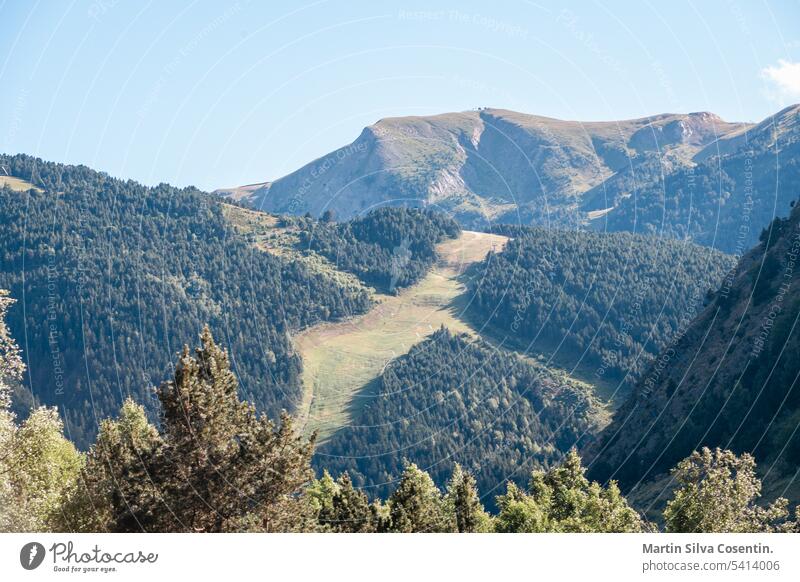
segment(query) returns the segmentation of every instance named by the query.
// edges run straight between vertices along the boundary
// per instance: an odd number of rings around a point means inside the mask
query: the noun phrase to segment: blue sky
[[[55,161],[86,164],[114,175],[153,184],[161,181],[210,189],[277,178],[356,138],[362,127],[388,116],[429,114],[488,106],[577,120],[623,119],[664,112],[712,111],[729,120],[757,121],[800,98],[800,3],[744,1],[558,3],[511,0],[487,2],[336,2],[235,2],[223,7],[211,2],[124,1],[120,0],[0,1],[0,152],[25,152]]]

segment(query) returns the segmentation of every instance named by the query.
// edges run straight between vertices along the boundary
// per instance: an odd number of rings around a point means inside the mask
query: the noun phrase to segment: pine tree
[[[532,475],[529,494],[525,494],[512,484],[508,485],[508,492],[497,499],[500,510],[496,523],[497,532],[641,532],[645,526],[637,512],[630,507],[622,496],[616,483],[612,482],[606,487],[587,479],[579,456],[573,449],[565,457],[560,466],[548,471],[535,471]]]
[[[374,516],[368,500],[366,494],[354,488],[349,474],[345,471],[336,482],[336,490],[331,499],[330,507],[322,510],[319,516],[320,525],[329,531],[353,533],[365,533],[374,531]]]
[[[147,517],[148,513],[160,510],[159,494],[149,474],[149,466],[163,442],[156,428],[148,421],[143,407],[127,399],[121,409],[118,420],[104,419],[101,423],[96,442],[87,454],[86,464],[80,479],[76,483],[62,512],[63,528],[68,531],[97,532],[134,532],[143,530],[142,521],[153,521],[153,516]]]
[[[289,531],[309,527],[312,517],[301,493],[313,476],[310,465],[315,437],[306,441],[295,432],[291,417],[284,412],[277,427],[268,419],[257,415],[254,407],[238,399],[238,381],[231,370],[227,353],[216,345],[207,326],[201,335],[201,345],[192,357],[186,347],[180,358],[172,381],[163,383],[157,391],[161,404],[164,442],[153,464],[153,471],[164,506],[153,523],[157,531]]]
[[[445,499],[446,510],[455,525],[456,531],[463,533],[485,532],[490,530],[490,518],[482,506],[474,477],[469,473],[464,471],[460,465],[456,464],[451,478],[448,484]]]
[[[305,494],[310,504],[312,510],[317,516],[318,521],[321,523],[333,512],[333,499],[339,488],[337,483],[327,470],[323,470],[323,475],[319,479],[315,479],[306,489]]]
[[[397,487],[388,500],[389,511],[388,522],[380,526],[386,531],[404,533],[417,532],[421,533],[453,531],[453,527],[445,514],[441,492],[436,486],[428,473],[419,469],[415,464],[408,464]]]

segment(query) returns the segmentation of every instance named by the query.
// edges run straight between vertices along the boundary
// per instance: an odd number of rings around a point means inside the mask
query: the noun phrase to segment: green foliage
[[[25,369],[18,346],[6,324],[7,308],[14,303],[7,291],[0,289],[0,532],[47,531],[59,531],[59,515],[66,494],[78,477],[83,461],[73,444],[64,437],[63,424],[55,409],[43,407],[36,408],[21,425],[17,425],[15,415],[10,409],[10,393],[11,383],[19,381]]]
[[[479,490],[487,493],[510,477],[522,478],[534,468],[555,463],[576,443],[581,443],[595,431],[600,407],[588,390],[537,366],[478,341],[441,329],[386,367],[373,391],[364,393],[367,402],[350,425],[341,429],[319,449],[314,461],[318,469],[326,468],[334,474],[348,471],[358,487],[367,487],[378,496],[389,495],[389,483],[397,481],[404,469],[403,459],[429,466],[434,483],[443,488],[457,462],[476,475]]]
[[[85,480],[71,498],[71,515],[79,514],[81,508],[95,507],[89,519],[74,523],[72,527],[113,531],[184,532],[265,531],[292,531],[306,529],[311,522],[309,504],[301,493],[311,479],[310,459],[313,449],[313,437],[308,441],[297,435],[290,417],[284,413],[277,427],[268,418],[258,416],[253,405],[239,401],[237,379],[231,370],[228,354],[215,343],[208,327],[201,335],[201,345],[192,356],[186,347],[178,360],[173,380],[164,383],[157,389],[162,412],[160,436],[147,421],[142,408],[126,401],[118,420],[105,422],[89,455]]]
[[[667,350],[619,409],[592,449],[583,452],[591,462],[590,476],[601,481],[613,476],[626,488],[666,473],[695,450],[703,446],[750,452],[759,463],[769,462],[771,480],[792,479],[800,459],[800,431],[796,431],[800,405],[800,358],[796,357],[800,349],[800,271],[795,264],[800,246],[800,208],[796,207],[788,219],[776,219],[761,244],[745,255],[720,290],[710,297],[708,308],[688,327],[682,341]]]
[[[529,493],[523,493],[514,483],[509,484],[507,493],[498,497],[499,513],[495,522],[496,531],[508,533],[517,532],[641,532],[645,526],[640,517],[626,502],[615,483],[610,483],[606,488],[587,479],[580,458],[575,451],[570,451],[560,466],[546,472],[538,471],[533,472]]]
[[[11,404],[11,383],[21,381],[25,367],[20,354],[20,350],[12,336],[6,321],[9,307],[15,303],[6,290],[0,288],[0,410],[8,409]]]
[[[756,475],[756,460],[748,453],[738,456],[731,451],[704,447],[679,463],[672,473],[679,485],[663,513],[667,532],[679,533],[729,533],[797,531],[800,524],[788,520],[788,501],[782,497],[762,508],[756,504],[761,492],[761,482]]]
[[[7,410],[0,410],[0,532],[61,531],[61,508],[67,493],[74,485],[79,476],[83,462],[82,458],[72,443],[63,436],[63,424],[55,409],[41,407],[34,410],[20,426],[15,425],[13,415]]]
[[[319,479],[314,479],[306,489],[305,494],[310,504],[312,509],[319,519],[321,515],[328,515],[332,513],[333,499],[336,494],[339,490],[339,486],[327,470],[325,470]]]
[[[164,443],[151,461],[151,474],[164,506],[169,512],[159,512],[145,529],[160,531],[237,531],[245,524],[247,528],[265,531],[284,531],[304,527],[298,494],[312,477],[309,464],[314,438],[307,442],[296,434],[290,417],[284,413],[277,428],[268,418],[259,418],[253,406],[238,399],[238,382],[231,369],[227,353],[216,345],[207,327],[201,337],[201,345],[193,356],[185,349],[176,367],[174,380],[160,384],[158,394],[162,409],[162,430]]]
[[[149,473],[149,462],[163,444],[157,429],[148,421],[143,407],[128,399],[124,403],[116,420],[104,419],[101,423],[96,441],[86,456],[86,463],[80,478],[70,491],[62,513],[63,529],[67,531],[94,532],[123,531],[141,531],[142,525],[139,516],[161,509],[159,494]]]
[[[328,219],[317,222],[307,219],[286,219],[302,222],[304,226],[301,237],[301,245],[316,251],[333,262],[342,270],[355,274],[365,283],[385,292],[394,292],[415,283],[425,274],[436,258],[436,244],[447,238],[454,238],[461,232],[458,224],[450,218],[435,212],[393,207],[383,207],[345,223],[335,224]]]
[[[659,352],[702,310],[704,297],[709,288],[716,288],[734,264],[734,258],[690,243],[644,237],[625,233],[605,234],[561,231],[541,228],[499,227],[499,231],[513,237],[502,252],[489,254],[470,279],[469,286],[472,297],[470,308],[477,319],[490,325],[493,332],[516,341],[524,340],[529,350],[574,355],[575,360],[595,367],[597,376],[620,380],[630,387]]]
[[[388,519],[379,524],[379,531],[398,533],[425,533],[448,532],[454,531],[455,525],[445,511],[444,501],[441,492],[436,486],[428,473],[419,469],[414,463],[407,465],[397,487],[388,499]]]
[[[491,531],[492,525],[491,518],[484,508],[481,502],[475,479],[469,472],[465,472],[460,465],[456,464],[451,478],[448,483],[444,500],[445,510],[451,518],[452,522],[456,524],[456,531],[460,533],[485,533]]]
[[[366,533],[375,531],[375,524],[377,520],[377,513],[370,505],[366,494],[354,488],[349,475],[345,471],[335,483],[335,488],[333,494],[330,498],[330,503],[323,504],[318,516],[318,520],[324,531],[330,531],[342,533]]]
[[[255,249],[224,218],[219,199],[190,188],[179,189],[163,184],[152,188],[130,181],[118,180],[85,167],[60,165],[21,155],[0,157],[3,166],[42,189],[22,193],[0,188],[0,285],[26,301],[10,312],[9,327],[17,338],[25,334],[30,388],[43,404],[57,405],[72,436],[81,447],[89,447],[98,428],[95,419],[115,414],[126,397],[131,396],[153,415],[158,407],[150,388],[171,371],[170,354],[190,341],[207,321],[232,355],[244,397],[275,418],[283,407],[290,410],[300,401],[300,360],[291,347],[288,333],[323,320],[342,318],[367,311],[372,302],[365,291],[345,287],[310,272],[306,266]]]

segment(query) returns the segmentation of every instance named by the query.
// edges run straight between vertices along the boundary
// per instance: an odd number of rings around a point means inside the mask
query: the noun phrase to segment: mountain
[[[695,154],[690,162],[668,166],[657,159],[627,168],[588,193],[583,209],[588,211],[604,209],[602,218],[591,223],[594,228],[606,231],[632,231],[681,239],[685,238],[740,256],[757,243],[761,232],[775,216],[786,216],[800,189],[800,107],[796,105],[785,109],[753,127],[740,128],[724,135]]]
[[[617,479],[625,490],[641,496],[650,507],[671,490],[667,471],[677,461],[702,446],[717,447],[752,453],[762,467],[768,497],[786,496],[796,503],[800,498],[800,489],[795,479],[800,456],[800,385],[800,326],[800,207],[796,207],[786,219],[777,218],[762,234],[758,245],[744,256],[702,312],[680,336],[660,354],[595,444],[587,447],[585,458],[591,462],[590,475],[598,480]]]
[[[590,190],[601,186],[618,173],[651,161],[654,156],[678,167],[691,163],[691,158],[725,136],[735,135],[750,127],[746,124],[727,123],[711,113],[667,114],[632,120],[604,122],[567,121],[497,109],[480,110],[421,117],[388,118],[364,129],[356,141],[310,163],[291,174],[242,195],[238,190],[233,193],[253,207],[279,213],[320,215],[326,210],[332,210],[343,220],[376,205],[425,205],[442,209],[466,225],[481,229],[489,222],[579,224],[589,219],[589,212],[581,206]],[[220,195],[231,195],[227,189]]]

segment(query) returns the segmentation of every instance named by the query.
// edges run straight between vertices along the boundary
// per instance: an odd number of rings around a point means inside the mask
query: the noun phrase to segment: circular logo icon
[[[43,545],[37,542],[30,542],[23,546],[20,552],[20,562],[23,568],[27,570],[33,570],[40,566],[45,557],[45,549]]]

